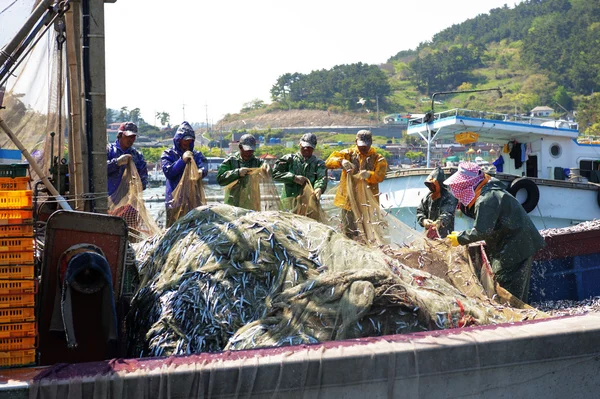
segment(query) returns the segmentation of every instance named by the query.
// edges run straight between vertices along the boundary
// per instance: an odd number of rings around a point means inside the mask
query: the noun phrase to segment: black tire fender
[[[540,197],[540,192],[538,187],[535,182],[529,179],[525,178],[516,178],[511,184],[507,191],[512,195],[516,197],[517,192],[523,189],[527,192],[527,197],[525,201],[521,204],[526,212],[529,213],[536,207],[539,201]]]

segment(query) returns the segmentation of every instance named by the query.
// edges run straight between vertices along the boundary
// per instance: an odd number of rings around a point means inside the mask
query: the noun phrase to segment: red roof
[[[266,153],[268,154],[265,154],[258,157],[261,159],[277,159],[277,157],[273,155]]]

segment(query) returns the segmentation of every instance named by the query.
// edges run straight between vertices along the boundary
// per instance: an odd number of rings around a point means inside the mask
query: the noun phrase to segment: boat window
[[[557,143],[553,143],[550,147],[550,153],[553,157],[557,158],[560,157],[560,156],[562,152],[561,146]]]
[[[600,170],[600,161],[586,160],[581,160],[579,163],[579,169],[580,167],[579,173],[580,175],[589,179],[591,175],[591,171],[596,170]]]

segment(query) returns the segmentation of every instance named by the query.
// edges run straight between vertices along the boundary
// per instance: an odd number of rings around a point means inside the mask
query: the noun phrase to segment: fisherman
[[[225,204],[242,207],[252,201],[241,198],[242,191],[247,192],[247,188],[250,183],[249,174],[252,168],[256,168],[263,167],[264,161],[254,156],[254,152],[256,148],[256,138],[250,134],[246,134],[240,137],[239,146],[239,151],[225,159],[219,167],[217,173],[217,182],[222,186],[227,186],[237,181],[238,183],[233,186],[225,195],[224,200]]]
[[[147,186],[148,176],[147,165],[142,154],[133,147],[135,141],[137,136],[138,129],[137,125],[131,122],[125,122],[120,125],[118,131],[117,138],[115,142],[107,146],[107,173],[108,193],[111,197],[120,185],[126,165],[130,162],[133,161],[140,177],[144,191]]]
[[[443,182],[460,203],[460,208],[464,214],[474,219],[473,228],[462,232],[452,231],[447,237],[452,246],[465,245],[478,241],[484,240],[486,244],[486,252],[489,258],[498,283],[516,297],[527,303],[528,297],[533,255],[546,244],[520,203],[508,192],[500,181],[484,173],[475,162],[460,162],[457,172]]]
[[[304,187],[308,182],[312,185],[315,197],[319,200],[327,185],[327,171],[324,161],[313,155],[314,150],[317,144],[317,137],[312,133],[307,133],[302,136],[299,143],[299,152],[282,156],[276,163],[273,172],[273,179],[277,182],[284,183],[284,187],[282,193],[282,200],[291,199],[295,198],[300,195]]]
[[[161,166],[166,179],[165,201],[167,222],[167,228],[173,223],[172,214],[174,205],[173,200],[173,192],[179,183],[187,164],[193,159],[195,162],[203,178],[208,174],[208,162],[204,155],[199,151],[194,151],[195,135],[194,130],[186,120],[179,125],[173,139],[173,147],[167,149],[162,153],[161,160]]]
[[[438,166],[427,178],[424,183],[430,191],[421,201],[416,213],[417,221],[427,232],[428,238],[445,238],[454,228],[455,211],[457,206],[457,200],[447,189],[443,183],[445,176],[443,170]]]
[[[342,172],[339,185],[334,200],[334,205],[338,207],[342,208],[341,216],[344,232],[349,238],[355,238],[358,234],[356,222],[353,214],[351,208],[346,190],[346,180],[348,174],[355,175],[364,180],[379,203],[379,183],[384,180],[387,169],[387,162],[384,157],[378,154],[372,146],[372,135],[370,131],[366,130],[359,130],[355,140],[356,146],[340,151],[334,151],[328,158],[325,163],[328,169],[337,169],[342,168]]]

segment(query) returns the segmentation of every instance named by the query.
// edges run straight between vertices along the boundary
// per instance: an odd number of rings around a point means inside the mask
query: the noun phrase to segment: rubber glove
[[[452,246],[454,247],[459,246],[458,237],[459,232],[455,231],[454,231],[447,235],[447,238]]]
[[[321,198],[322,192],[321,188],[318,188],[313,191],[315,192],[313,192],[317,200],[320,200]]]
[[[341,162],[342,168],[348,172],[352,172],[354,169],[354,165],[349,161],[345,159],[344,158]]]
[[[191,151],[187,151],[183,153],[182,160],[187,163],[191,161],[193,158],[193,152]]]
[[[358,177],[363,180],[367,180],[370,176],[370,172],[366,170],[362,170],[357,173],[357,175]]]
[[[246,176],[249,172],[249,168],[243,167],[241,168],[239,168],[239,176],[242,177]]]
[[[301,186],[304,186],[309,180],[305,176],[297,175],[293,178],[293,181],[297,184]]]
[[[117,165],[120,166],[126,165],[132,158],[133,157],[129,154],[123,154],[117,158]]]
[[[423,227],[426,229],[430,228],[435,222],[432,220],[428,219],[424,219],[423,222]]]

